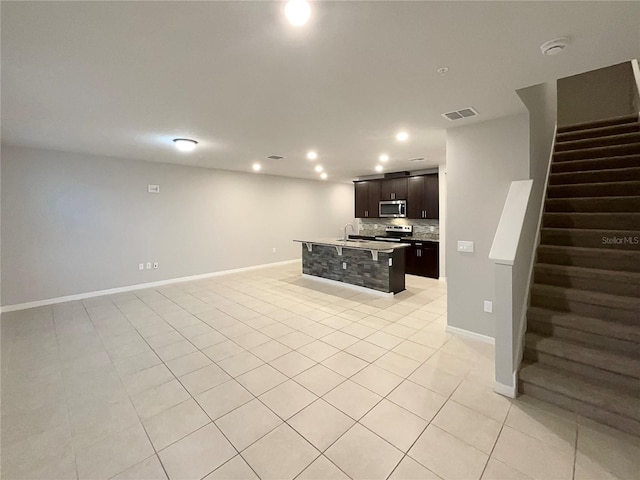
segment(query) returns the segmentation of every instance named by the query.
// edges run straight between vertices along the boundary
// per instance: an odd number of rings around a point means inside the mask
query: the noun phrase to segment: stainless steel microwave
[[[406,206],[406,200],[395,200],[391,201],[379,201],[379,217],[384,218],[384,217],[403,218],[407,217]]]

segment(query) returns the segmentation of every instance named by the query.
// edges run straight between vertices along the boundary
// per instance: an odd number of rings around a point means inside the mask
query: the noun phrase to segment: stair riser
[[[630,234],[623,235],[618,233],[613,233],[605,230],[601,231],[579,231],[570,229],[549,231],[543,230],[541,233],[541,245],[547,245],[570,246],[601,249],[606,250],[624,250],[637,251],[640,247],[640,237]]]
[[[630,144],[616,145],[604,147],[589,148],[572,150],[559,152],[555,152],[553,156],[554,161],[560,162],[565,161],[580,160],[593,158],[617,156],[632,155],[640,154],[640,144],[636,143]]]
[[[640,196],[635,197],[582,198],[558,199],[548,199],[545,203],[545,211],[550,213],[555,212],[586,212],[640,212]]]
[[[590,214],[586,213],[582,214],[545,213],[543,217],[543,226],[550,228],[569,228],[607,230],[617,230],[640,231],[640,213],[622,213]]]
[[[527,326],[527,331],[537,333],[546,336],[551,336],[581,343],[616,353],[631,355],[637,358],[640,357],[640,343],[636,343],[596,334],[574,329],[528,319]]]
[[[617,135],[636,132],[640,131],[640,126],[636,123],[632,123],[630,124],[625,124],[608,127],[604,127],[599,129],[586,130],[582,130],[571,132],[558,134],[556,140],[564,142],[569,141],[601,137],[613,135]]]
[[[613,182],[607,183],[560,185],[549,185],[547,193],[547,198],[590,197],[635,196],[640,190],[640,182],[631,182]]]
[[[535,271],[534,276],[534,280],[536,284],[541,284],[599,292],[616,295],[620,295],[640,298],[640,286],[635,284],[622,281],[617,281],[610,279],[587,278],[571,276],[564,273],[556,273]]]
[[[560,311],[573,313],[579,315],[603,319],[606,320],[624,322],[631,324],[636,324],[640,321],[637,311],[613,308],[610,306],[606,306],[590,304],[568,299],[551,297],[534,292],[531,293],[531,305]]]
[[[555,405],[596,421],[633,435],[640,436],[640,421],[599,408],[598,407],[564,395],[560,393],[554,392],[540,387],[529,382],[519,381],[519,391],[538,399]]]
[[[552,162],[551,169],[551,173],[590,171],[593,170],[602,170],[624,168],[632,168],[640,165],[640,155],[631,155],[633,156],[611,157],[607,157],[584,160],[578,160],[559,162]]]
[[[596,365],[592,365],[576,362],[560,357],[533,349],[525,348],[524,355],[524,359],[531,362],[537,362],[555,369],[564,370],[589,379],[595,382],[600,382],[624,388],[636,388],[638,384],[638,379],[633,377],[608,370],[603,369]]]
[[[640,180],[640,168],[627,168],[625,169],[618,169],[599,171],[576,172],[566,173],[555,173],[550,176],[549,181],[549,185],[567,185],[587,183],[618,182],[625,181]]]
[[[632,115],[628,115],[611,119],[600,120],[578,124],[562,126],[558,126],[557,133],[561,134],[569,132],[583,131],[596,128],[609,127],[626,124],[637,124],[639,115],[633,114]]]
[[[601,269],[605,269],[634,272],[640,272],[640,263],[636,259],[622,255],[628,252],[615,252],[615,255],[584,255],[545,251],[540,249],[537,256],[539,262],[544,263]]]
[[[607,136],[569,141],[557,141],[555,145],[555,153],[567,151],[591,148],[623,145],[636,143],[640,142],[640,133],[635,132],[626,134],[614,136]]]
[[[566,313],[541,310],[534,308],[529,308],[527,312],[527,321],[539,324],[547,324],[553,326],[600,336],[605,336],[617,340],[621,340],[628,343],[640,344],[640,328],[635,328],[629,329],[627,324],[620,323],[586,317],[576,317]]]

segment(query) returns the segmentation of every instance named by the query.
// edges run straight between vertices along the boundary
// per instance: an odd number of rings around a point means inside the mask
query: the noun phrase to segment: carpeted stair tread
[[[640,238],[640,232],[632,230],[614,230],[610,229],[604,230],[593,229],[567,228],[543,227],[541,230],[541,245],[548,245],[571,246],[589,248],[598,248],[604,251],[613,249],[618,250],[629,250],[636,251],[640,254],[639,246]]]
[[[638,114],[632,114],[623,116],[600,120],[559,126],[556,133],[560,134],[572,131],[581,130],[586,130],[590,129],[623,124],[638,122]]]
[[[610,230],[622,230],[636,232],[636,236],[640,237],[640,213],[636,212],[599,212],[595,213],[577,212],[566,213],[562,212],[547,212],[543,214],[543,226],[553,228],[588,229],[612,231]]]
[[[552,298],[564,299],[591,305],[595,305],[615,309],[627,310],[634,312],[640,312],[640,298],[628,297],[626,296],[607,294],[599,292],[588,291],[534,283],[532,286],[532,293]],[[640,317],[638,321],[640,324]]]
[[[527,318],[532,321],[555,325],[579,331],[596,334],[617,339],[640,344],[640,325],[635,325],[619,322],[615,322],[553,310],[532,306],[527,310]]]
[[[596,170],[635,167],[640,165],[640,155],[624,155],[622,156],[608,156],[593,158],[559,162],[551,162],[551,173],[562,172],[572,172]]]
[[[640,251],[634,250],[611,249],[582,247],[567,245],[562,245],[540,244],[537,251],[539,263],[552,263],[560,265],[567,265],[578,266],[588,268],[597,268],[636,272],[640,272]]]
[[[637,122],[626,123],[615,125],[610,125],[593,128],[583,129],[562,133],[558,133],[556,137],[556,141],[561,141],[561,142],[586,138],[600,137],[640,131],[640,126]]]
[[[562,185],[548,185],[548,198],[575,197],[612,196],[628,196],[637,195],[640,190],[640,180],[632,180],[628,181],[604,182],[597,182]]]
[[[567,151],[598,147],[613,146],[640,142],[640,132],[632,132],[621,134],[575,140],[557,141],[555,145],[555,152]]]
[[[596,407],[605,411],[610,411],[636,422],[640,421],[640,399],[637,391],[603,384],[598,382],[592,382],[575,374],[558,370],[537,363],[535,364],[523,364],[519,373],[519,381],[532,384],[551,392],[555,392],[565,397]],[[580,407],[572,410],[584,414]]]
[[[587,148],[580,148],[572,150],[559,151],[555,151],[553,155],[554,162],[581,160],[592,158],[629,155],[640,154],[640,142],[633,143],[593,147]]]
[[[535,283],[606,293],[640,297],[640,272],[629,272],[616,270],[592,268],[544,263],[535,263],[534,268],[534,279]]]
[[[631,356],[624,355],[583,344],[573,342],[569,340],[542,336],[528,331],[525,336],[525,348],[531,351],[535,351],[587,366],[629,377],[638,380],[638,387],[640,390],[640,360]],[[637,382],[630,382],[631,386]]]
[[[613,196],[609,197],[572,197],[547,199],[545,202],[545,211],[550,212],[640,212],[640,196]]]
[[[592,183],[615,182],[636,180],[640,180],[640,161],[637,167],[632,167],[612,169],[594,170],[578,172],[565,172],[551,173],[549,179],[549,185],[564,185],[569,184]]]

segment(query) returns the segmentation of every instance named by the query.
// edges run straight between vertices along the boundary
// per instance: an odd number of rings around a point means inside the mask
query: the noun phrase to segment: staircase
[[[621,430],[640,436],[640,125],[636,115],[558,128],[546,199],[528,312],[523,363],[519,375],[519,390]]]

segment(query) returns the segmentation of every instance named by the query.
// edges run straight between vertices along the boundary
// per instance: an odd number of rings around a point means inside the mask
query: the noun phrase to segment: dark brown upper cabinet
[[[379,204],[381,192],[381,186],[379,181],[375,180],[355,182],[355,218],[378,218],[379,212]]]
[[[411,177],[408,180],[407,205],[407,217],[414,219],[439,219],[439,196],[438,173],[424,175]]]
[[[407,200],[407,191],[408,187],[407,178],[395,178],[393,179],[386,179],[380,181],[381,192],[381,196],[380,200]]]

